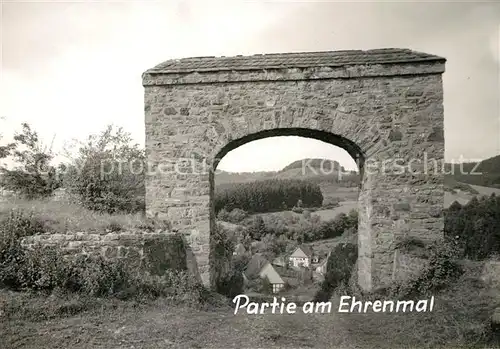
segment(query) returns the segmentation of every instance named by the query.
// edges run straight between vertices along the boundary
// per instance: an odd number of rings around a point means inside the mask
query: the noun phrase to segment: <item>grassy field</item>
[[[343,243],[357,243],[358,238],[356,234],[348,236],[343,235],[335,238],[327,239],[320,240],[309,243],[309,244],[314,251],[318,253],[327,253],[333,250],[338,244]]]
[[[20,210],[31,213],[43,222],[48,230],[59,233],[80,231],[85,232],[100,232],[111,229],[113,230],[120,229],[124,230],[140,228],[147,228],[159,223],[146,219],[143,214],[112,214],[100,213],[88,210],[78,205],[65,202],[44,200],[34,200],[32,201],[11,199],[9,202],[0,202],[0,219],[4,218],[13,210]]]
[[[321,220],[325,221],[328,220],[334,219],[338,214],[343,213],[348,214],[352,209],[356,210],[358,209],[358,205],[357,201],[344,201],[339,203],[340,206],[331,209],[321,210],[316,211],[312,214],[320,216]]]

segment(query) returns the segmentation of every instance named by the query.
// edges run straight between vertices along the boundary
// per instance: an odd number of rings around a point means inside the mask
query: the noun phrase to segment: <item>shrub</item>
[[[455,202],[445,211],[445,236],[449,239],[457,239],[464,258],[475,260],[483,260],[488,258],[500,250],[500,198],[493,194],[489,197],[485,197],[479,198],[475,197],[463,206]]]
[[[20,268],[24,260],[24,251],[20,243],[23,237],[45,232],[45,226],[31,215],[27,214],[23,211],[12,210],[0,222],[0,286],[16,288],[21,287],[21,283],[19,277]]]
[[[390,292],[394,295],[400,297],[409,297],[424,296],[443,289],[463,274],[463,269],[459,262],[460,252],[458,247],[454,241],[438,241],[429,247],[429,256],[418,276],[407,281],[394,284]]]
[[[229,212],[224,208],[220,210],[217,215],[217,220],[225,222],[229,222]]]
[[[225,280],[231,272],[231,268],[233,253],[235,246],[235,237],[233,232],[225,228],[221,225],[217,223],[216,229],[212,232],[210,242],[210,260],[211,286],[218,291],[218,287],[225,282],[219,280]]]
[[[324,281],[322,283],[320,289],[315,296],[315,301],[328,301],[331,297],[334,291],[341,286],[345,287],[349,283],[358,255],[358,249],[356,244],[347,243],[343,243],[336,246],[332,251],[327,261],[327,270]]]
[[[228,215],[228,221],[232,223],[239,223],[241,222],[248,217],[248,213],[245,211],[241,209],[237,208],[234,208]]]
[[[229,298],[233,298],[238,295],[243,293],[244,285],[244,281],[242,273],[237,268],[233,266],[232,270],[221,277],[216,281],[216,286],[217,292],[229,297]]]
[[[0,287],[16,290],[25,290],[51,292],[58,290],[65,292],[83,294],[96,297],[141,298],[172,297],[176,298],[195,297],[199,299],[205,297],[202,290],[196,289],[197,285],[188,275],[185,271],[166,270],[161,276],[147,274],[138,269],[129,267],[121,260],[108,260],[98,255],[81,255],[74,258],[63,256],[58,248],[50,247],[34,246],[28,249],[20,245],[23,237],[46,231],[44,225],[23,211],[13,211],[0,221]]]

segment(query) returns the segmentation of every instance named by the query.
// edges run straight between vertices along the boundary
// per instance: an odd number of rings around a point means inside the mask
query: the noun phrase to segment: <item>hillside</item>
[[[301,159],[293,162],[278,171],[264,171],[237,173],[222,171],[217,171],[215,178],[217,186],[230,183],[243,183],[274,178],[285,179],[305,179],[313,181],[317,183],[325,183],[352,182],[356,185],[359,183],[359,175],[353,171],[345,174],[345,168],[336,161],[325,159]]]
[[[496,188],[500,188],[500,155],[498,155],[484,160],[478,163],[471,163],[453,164],[447,163],[445,167],[446,173],[450,173],[456,181],[473,185]]]
[[[322,169],[326,172],[330,172],[333,171],[338,172],[339,170],[344,172],[345,171],[344,167],[340,165],[337,161],[330,160],[324,159],[316,158],[314,159],[304,159],[295,161],[288,165],[283,168],[280,172],[284,172],[292,169],[313,168],[318,169]]]
[[[303,159],[292,162],[279,171],[269,172],[257,172],[235,173],[220,171],[216,175],[216,184],[222,186],[232,183],[241,183],[274,178],[289,179],[304,179],[319,184],[323,193],[327,195],[334,195],[341,187],[356,187],[359,183],[359,173],[354,173],[339,175],[339,169],[344,170],[337,161],[323,159]],[[454,201],[464,204],[477,195],[489,195],[493,192],[500,195],[500,155],[485,160],[480,163],[446,164],[446,172],[452,174],[447,174],[444,179],[445,193],[445,207],[449,207]],[[483,174],[461,174],[461,172],[471,172]],[[334,171],[330,174],[323,173],[331,171],[333,166]]]

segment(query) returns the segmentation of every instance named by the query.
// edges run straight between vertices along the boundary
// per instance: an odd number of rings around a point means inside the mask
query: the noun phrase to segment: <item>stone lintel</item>
[[[441,74],[445,72],[445,63],[441,62],[412,62],[408,63],[386,64],[373,64],[329,67],[277,68],[257,70],[220,71],[212,72],[197,72],[175,73],[147,70],[142,76],[143,86],[162,86],[171,85],[204,84],[247,82],[270,81],[290,81],[313,80],[338,79],[371,78],[397,76],[409,76],[435,74]]]

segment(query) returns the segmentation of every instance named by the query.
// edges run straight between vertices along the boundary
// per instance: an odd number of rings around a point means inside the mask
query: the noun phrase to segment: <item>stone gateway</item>
[[[409,275],[418,263],[398,249],[398,241],[411,236],[428,242],[443,236],[443,170],[444,152],[442,75],[445,70],[445,58],[404,49],[376,49],[378,50],[292,53],[228,57],[199,57],[165,61],[144,73],[146,146],[148,165],[146,184],[147,215],[169,220],[175,228],[184,233],[191,249],[191,268],[196,268],[204,284],[210,284],[209,251],[210,232],[216,228],[212,198],[214,193],[214,171],[219,160],[230,151],[248,142],[266,137],[292,135],[314,138],[343,148],[359,163],[361,179],[359,202],[358,284],[365,290],[373,290]]]

